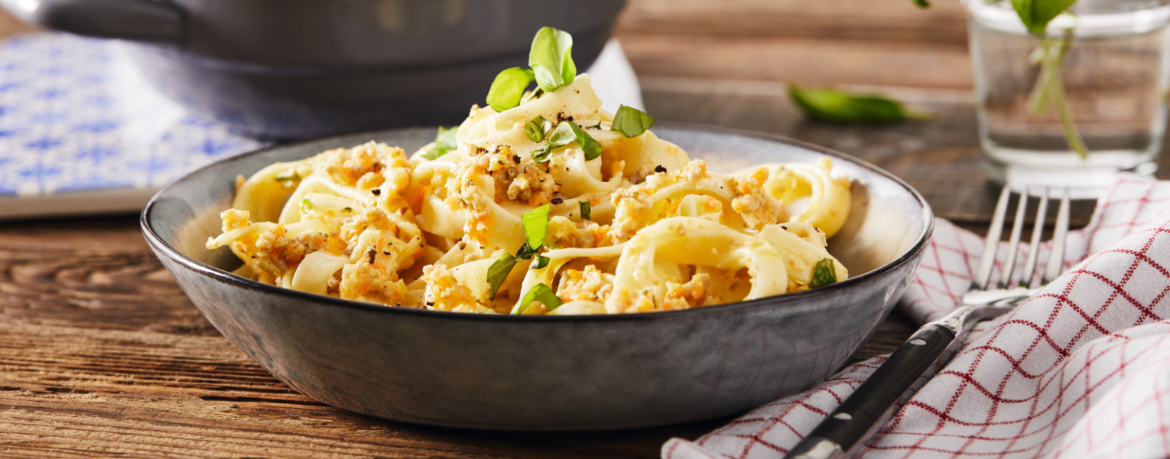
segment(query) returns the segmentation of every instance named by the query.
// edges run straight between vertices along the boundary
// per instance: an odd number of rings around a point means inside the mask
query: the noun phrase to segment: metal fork
[[[1049,198],[1049,190],[1045,188],[1040,198],[1028,252],[1019,282],[1013,283],[1014,268],[1028,200],[1028,189],[1020,196],[1009,240],[1007,256],[1002,265],[1006,271],[1003,277],[993,282],[995,260],[1011,193],[1005,186],[999,197],[982,255],[970,289],[964,296],[961,306],[946,316],[922,326],[902,345],[849,397],[786,455],[786,459],[824,459],[849,457],[916,391],[924,385],[950,358],[962,345],[964,335],[978,322],[1003,315],[1023,300],[1032,296],[1044,285],[1056,278],[1062,271],[1069,221],[1069,191],[1065,189],[1058,209],[1052,246],[1043,275],[1038,280],[1034,274]]]

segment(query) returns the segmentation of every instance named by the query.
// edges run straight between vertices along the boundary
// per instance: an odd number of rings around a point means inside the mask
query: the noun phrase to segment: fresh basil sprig
[[[541,28],[534,37],[530,50],[529,59],[529,65],[534,73],[537,84],[547,93],[572,83],[577,73],[574,61],[571,56],[571,51],[573,42],[572,37],[569,33],[547,26]]]
[[[851,124],[876,124],[896,122],[910,118],[921,118],[926,115],[907,110],[901,102],[877,95],[856,95],[833,89],[819,89],[805,88],[795,85],[789,85],[789,94],[792,101],[810,117],[822,121]]]
[[[825,258],[815,263],[813,275],[808,285],[810,289],[818,288],[823,286],[832,284],[837,282],[835,268],[835,264],[833,260],[829,258]]]
[[[533,301],[539,301],[550,311],[555,309],[564,303],[546,284],[539,283],[534,286],[529,291],[517,305],[517,306],[512,312],[513,315],[520,315],[530,306]]]
[[[427,151],[422,155],[424,159],[434,160],[458,148],[456,137],[457,127],[445,128],[440,126],[433,145],[429,146]]]
[[[1051,21],[1071,7],[1077,0],[1012,0],[1012,5],[1022,22],[1031,34],[1042,35]]]
[[[499,73],[493,81],[487,97],[487,103],[498,112],[513,108],[519,105],[525,91],[534,80],[543,92],[550,92],[572,83],[578,72],[571,56],[572,38],[569,33],[550,27],[543,27],[536,34],[530,48],[529,61],[529,69],[517,67],[507,69]]]
[[[530,83],[534,81],[533,70],[517,67],[513,67],[500,72],[493,81],[486,99],[487,103],[498,112],[501,112],[519,105],[524,92]]]
[[[656,122],[653,117],[637,109],[623,105],[621,105],[615,114],[613,122],[611,126],[611,131],[620,131],[625,137],[630,138],[640,135],[650,128]]]

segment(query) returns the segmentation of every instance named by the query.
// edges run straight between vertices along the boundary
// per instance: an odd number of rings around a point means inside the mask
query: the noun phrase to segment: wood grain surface
[[[652,457],[670,436],[693,438],[724,423],[727,419],[649,429],[590,433],[504,433],[435,428],[382,421],[325,406],[289,389],[241,353],[206,322],[148,250],[133,216],[0,223],[0,457],[118,456],[139,457]],[[907,0],[842,0],[828,3],[787,0],[632,0],[616,31],[642,82],[648,111],[662,120],[713,125],[784,135],[854,154],[904,178],[924,194],[937,214],[976,230],[985,226],[997,190],[985,182],[977,142],[964,16],[957,2],[937,2],[934,9],[920,12]],[[935,113],[933,119],[880,127],[844,127],[804,121],[786,99],[784,82],[840,85],[883,92]],[[896,312],[856,356],[860,359],[887,352],[909,335],[914,325]],[[0,36],[30,29],[0,14]],[[1085,224],[1093,203],[1081,202],[1074,211],[1074,221]],[[1162,155],[1161,177],[1165,178],[1170,155]]]

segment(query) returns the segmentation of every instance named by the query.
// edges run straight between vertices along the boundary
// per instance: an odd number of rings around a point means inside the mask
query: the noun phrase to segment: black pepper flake
[[[426,305],[429,307],[433,307],[435,303],[433,302],[426,302]]]
[[[371,248],[368,252],[369,262],[369,264],[374,264],[377,252],[376,250]]]
[[[657,173],[665,173],[668,171],[667,170],[664,166],[660,165],[657,165],[654,170]]]
[[[517,155],[513,155],[513,157],[512,158],[515,163],[519,164],[521,161],[521,157]]]
[[[382,251],[383,255],[387,255],[387,256],[391,255],[391,252],[387,251]]]
[[[371,192],[373,195],[378,196],[381,194],[381,190],[377,188],[373,189],[372,188]]]
[[[551,200],[552,204],[559,204],[563,203],[563,199],[558,197],[556,197]]]

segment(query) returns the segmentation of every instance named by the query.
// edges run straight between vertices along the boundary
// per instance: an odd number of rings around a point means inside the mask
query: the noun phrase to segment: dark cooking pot
[[[532,37],[542,25],[569,31],[574,37],[573,55],[578,67],[584,70],[595,60],[610,35],[614,20],[626,1],[552,2],[537,0],[0,0],[0,4],[21,18],[41,27],[84,35],[130,40],[130,55],[158,90],[191,110],[224,123],[244,134],[274,138],[290,138],[383,126],[453,123],[465,117],[471,101],[483,101],[494,75],[506,67],[525,66]]]

